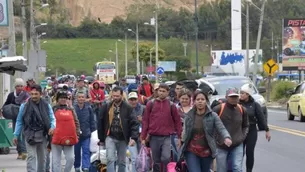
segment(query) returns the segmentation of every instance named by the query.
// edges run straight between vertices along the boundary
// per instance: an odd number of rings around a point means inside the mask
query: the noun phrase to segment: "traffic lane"
[[[26,172],[26,161],[24,160],[17,160],[17,152],[15,150],[11,150],[10,154],[6,155],[0,155],[0,171],[5,170],[5,172]]]
[[[268,123],[270,126],[271,129],[274,126],[285,128],[302,131],[303,132],[305,132],[305,124],[304,122],[300,122],[298,121],[298,117],[295,117],[295,120],[291,121],[290,122],[287,118],[287,114],[285,110],[280,110],[268,109]]]
[[[289,171],[294,172],[304,172],[305,166],[305,155],[304,157],[305,147],[304,145],[305,141],[305,135],[301,136],[297,136],[292,134],[280,131],[275,130],[271,129],[271,140],[269,143],[265,138],[265,132],[259,132],[257,144],[255,150],[255,157],[254,172],[268,172],[266,171],[275,172],[285,172]]]

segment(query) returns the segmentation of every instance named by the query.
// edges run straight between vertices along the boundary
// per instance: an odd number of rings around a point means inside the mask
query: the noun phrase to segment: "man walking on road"
[[[101,111],[98,121],[98,135],[101,145],[105,143],[106,150],[107,164],[107,172],[115,172],[115,162],[119,167],[118,172],[125,172],[126,166],[126,151],[129,142],[129,146],[135,146],[137,140],[139,136],[139,123],[136,117],[133,113],[133,109],[127,102],[123,101],[123,89],[120,87],[115,87],[112,91],[112,101],[103,105]]]
[[[249,127],[248,115],[246,114],[246,110],[240,105],[238,104],[239,98],[239,93],[238,89],[234,88],[229,88],[226,92],[226,96],[227,102],[221,104],[214,107],[213,111],[217,113],[231,136],[232,140],[232,145],[229,147],[223,144],[222,138],[217,135],[217,154],[216,158],[217,168],[217,172],[227,172],[228,168],[228,159],[232,164],[232,172],[242,172],[243,153],[244,151],[243,147],[243,143],[247,135]]]
[[[158,90],[158,98],[150,101],[147,105],[142,123],[142,131],[141,136],[142,144],[145,145],[148,141],[151,148],[153,160],[154,161],[153,170],[155,172],[161,172],[161,166],[160,168],[161,162],[163,165],[163,171],[166,172],[166,165],[170,162],[171,148],[171,140],[170,136],[175,133],[178,135],[178,147],[182,146],[181,145],[181,137],[182,127],[180,115],[178,114],[176,106],[167,98],[169,93],[169,87],[165,84],[160,84]]]
[[[27,172],[42,172],[46,171],[46,165],[47,143],[48,135],[52,135],[55,127],[56,123],[54,115],[52,108],[45,100],[41,99],[42,90],[40,85],[35,84],[31,88],[30,94],[31,96],[29,100],[25,103],[21,105],[18,115],[14,135],[14,143],[17,144],[17,138],[21,135],[21,130],[23,131],[28,155],[27,162]]]

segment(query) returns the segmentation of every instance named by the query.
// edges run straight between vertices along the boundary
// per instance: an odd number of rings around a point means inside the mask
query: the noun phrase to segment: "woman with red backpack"
[[[74,145],[78,143],[78,138],[80,134],[80,127],[79,123],[78,118],[73,108],[67,106],[68,92],[66,91],[58,91],[56,98],[57,104],[53,108],[56,120],[56,127],[53,135],[51,144],[52,160],[52,172],[61,172],[61,166],[62,168],[61,159],[62,152],[64,152],[66,161],[64,172],[69,172],[72,170],[74,162]]]

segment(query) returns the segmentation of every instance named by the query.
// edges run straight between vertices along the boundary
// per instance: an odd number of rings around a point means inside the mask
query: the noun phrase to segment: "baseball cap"
[[[133,98],[137,99],[138,97],[137,93],[136,92],[132,92],[128,94],[128,99],[132,99]]]
[[[240,94],[239,95],[239,90],[236,88],[228,88],[226,91],[226,96],[230,97],[239,96]]]

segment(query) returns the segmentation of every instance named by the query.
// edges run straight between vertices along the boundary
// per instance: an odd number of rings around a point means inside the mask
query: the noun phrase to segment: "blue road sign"
[[[162,67],[158,67],[157,70],[157,74],[161,75],[164,74],[164,68]]]

